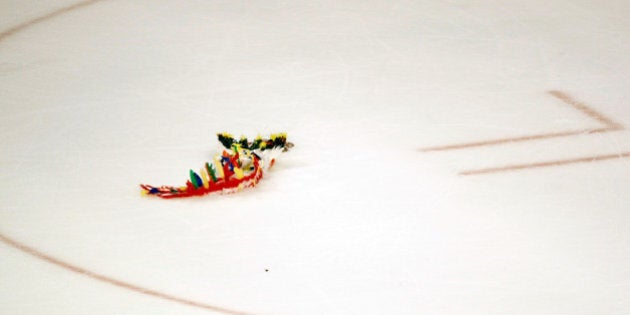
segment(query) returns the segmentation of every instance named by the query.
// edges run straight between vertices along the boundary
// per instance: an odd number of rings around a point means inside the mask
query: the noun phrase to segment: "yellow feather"
[[[222,165],[218,157],[214,157],[214,159],[217,171],[217,177],[220,178],[224,178],[224,174]]]
[[[209,182],[208,180],[209,176],[205,167],[201,169],[200,172],[201,175],[204,188],[209,188]]]

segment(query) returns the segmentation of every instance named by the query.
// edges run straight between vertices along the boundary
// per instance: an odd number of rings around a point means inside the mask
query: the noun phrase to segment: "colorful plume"
[[[232,135],[226,133],[218,133],[218,140],[225,148],[221,155],[214,156],[213,161],[205,163],[199,174],[191,169],[185,186],[155,186],[140,184],[142,195],[152,195],[163,198],[170,198],[199,196],[215,192],[225,193],[237,191],[245,188],[255,186],[263,176],[263,172],[273,166],[276,157],[280,152],[284,152],[293,147],[292,143],[286,141],[286,133],[272,134],[269,139],[264,139],[259,136],[251,142],[245,137],[241,137],[237,142]]]

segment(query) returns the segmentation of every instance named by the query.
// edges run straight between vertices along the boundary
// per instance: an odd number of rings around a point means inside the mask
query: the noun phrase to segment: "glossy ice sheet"
[[[630,312],[630,117],[628,83],[630,79],[630,6],[627,1],[467,1],[331,1],[325,2],[145,1],[0,1],[0,314],[203,314],[207,313],[300,314],[624,314]],[[137,183],[179,184],[185,181],[189,168],[199,168],[218,148],[214,133],[222,130],[250,136],[285,130],[296,147],[280,158],[258,187],[233,195],[174,200],[141,198]]]

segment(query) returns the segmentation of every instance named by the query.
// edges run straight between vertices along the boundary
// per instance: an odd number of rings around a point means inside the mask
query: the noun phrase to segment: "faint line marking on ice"
[[[536,168],[557,166],[580,163],[586,163],[606,160],[628,158],[630,157],[630,152],[620,152],[622,153],[615,154],[592,156],[579,158],[560,160],[549,161],[534,163],[509,165],[497,167],[493,167],[463,171],[458,174],[460,175],[468,176],[471,175],[479,175],[493,173],[513,171]]]
[[[207,304],[179,297],[162,292],[143,287],[97,273],[67,262],[44,253],[32,247],[28,246],[0,233],[0,242],[20,251],[62,268],[98,281],[106,283],[114,286],[161,299],[210,311],[220,312],[226,314],[247,314],[241,312]]]
[[[601,133],[610,131],[610,128],[599,128],[597,129],[586,129],[569,131],[549,133],[532,135],[509,138],[489,140],[484,141],[464,143],[460,144],[448,145],[425,148],[420,150],[424,152],[453,150],[476,147],[496,145],[501,144],[508,143],[529,141],[546,139],[551,138],[563,137],[595,133]]]
[[[595,133],[603,133],[611,131],[624,130],[623,126],[581,102],[577,101],[564,92],[556,90],[547,91],[551,96],[555,97],[593,119],[605,125],[604,127],[600,128],[587,129],[558,132],[538,134],[515,137],[488,140],[456,144],[429,147],[420,149],[420,151],[425,152],[444,151],[503,144],[508,143],[529,141],[572,136]]]
[[[27,28],[32,26],[49,20],[74,10],[82,8],[103,0],[88,0],[86,1],[82,1],[66,7],[61,8],[46,14],[38,17],[19,24],[8,29],[0,33],[0,42],[13,35]]]

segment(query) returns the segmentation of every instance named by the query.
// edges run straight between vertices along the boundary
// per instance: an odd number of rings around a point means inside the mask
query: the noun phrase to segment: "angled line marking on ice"
[[[561,91],[553,90],[548,93],[585,114],[593,119],[597,120],[607,126],[608,130],[618,130],[623,129],[623,126],[619,123],[616,122],[583,103],[576,100],[571,97],[567,94]]]
[[[595,133],[602,133],[611,131],[622,130],[623,126],[588,106],[583,103],[577,101],[565,93],[557,90],[548,91],[548,93],[590,117],[605,125],[603,128],[597,128],[548,133],[537,134],[507,138],[503,138],[465,143],[429,147],[419,149],[423,152],[445,151],[477,147],[497,145],[509,143],[529,141],[572,136]]]

